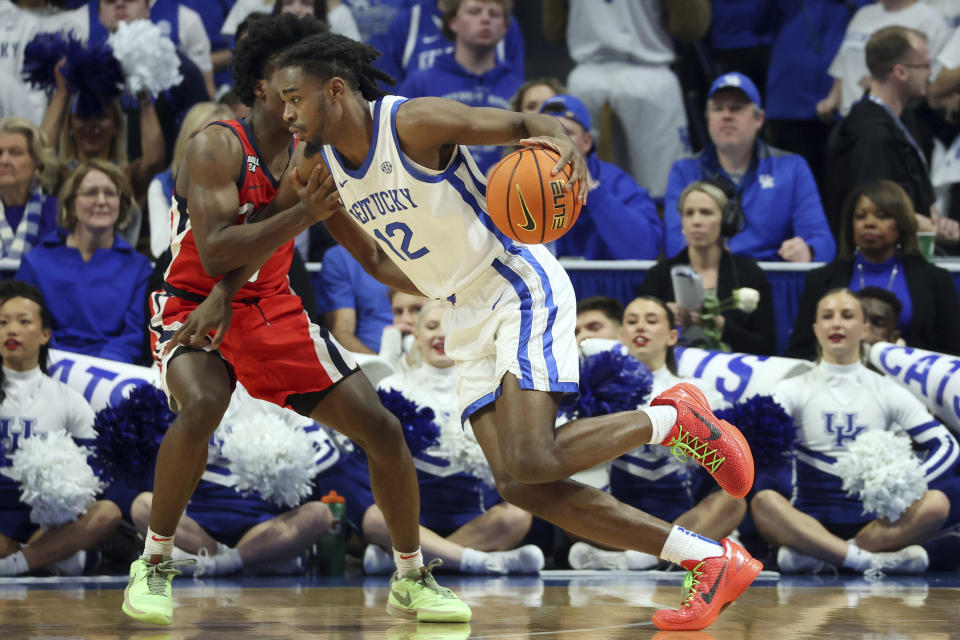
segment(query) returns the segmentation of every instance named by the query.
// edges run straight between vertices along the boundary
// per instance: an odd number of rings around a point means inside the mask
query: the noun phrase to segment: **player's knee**
[[[508,475],[501,475],[496,477],[496,488],[504,501],[519,508],[520,509],[533,512],[536,506],[531,500],[532,496],[527,483],[522,482]]]
[[[407,447],[403,435],[402,427],[398,419],[391,413],[385,409],[375,414],[373,418],[369,420],[362,431],[351,436],[370,458],[376,458],[382,456],[394,456]]]
[[[221,393],[206,389],[196,388],[178,398],[180,409],[179,415],[174,425],[181,428],[185,428],[188,432],[206,440],[219,424],[229,404],[229,396],[225,397]]]
[[[547,452],[537,452],[512,455],[504,452],[504,465],[507,472],[515,481],[526,484],[539,484],[564,479],[565,476],[559,468],[558,461]]]

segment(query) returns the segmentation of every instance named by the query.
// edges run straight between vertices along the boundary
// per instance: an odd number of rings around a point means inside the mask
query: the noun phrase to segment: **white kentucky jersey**
[[[916,397],[890,379],[869,370],[861,364],[837,365],[822,362],[802,375],[781,381],[774,389],[774,398],[793,419],[797,429],[798,488],[802,490],[805,477],[816,482],[817,472],[836,476],[832,468],[837,456],[844,454],[851,443],[861,434],[869,430],[883,430],[906,433],[920,449],[925,450],[921,465],[928,482],[940,475],[952,466],[958,459],[958,443],[946,428],[931,416]]]
[[[496,228],[488,214],[485,197],[486,181],[466,149],[459,145],[443,170],[423,168],[401,152],[396,131],[396,114],[405,97],[387,96],[369,104],[374,119],[371,145],[363,164],[357,169],[346,168],[338,151],[329,145],[323,146],[323,157],[337,183],[340,196],[348,213],[384,250],[421,292],[435,299],[448,299],[475,281],[489,269],[493,260],[514,243]]]
[[[23,441],[40,433],[66,431],[82,445],[92,445],[96,435],[93,428],[94,412],[82,395],[65,384],[42,373],[39,368],[20,373],[3,366],[5,398],[0,406],[0,474],[4,474],[11,463],[8,457],[17,450]]]

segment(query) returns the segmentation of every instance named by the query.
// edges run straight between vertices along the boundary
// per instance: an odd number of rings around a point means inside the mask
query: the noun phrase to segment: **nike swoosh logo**
[[[151,537],[153,541],[162,542],[168,542],[174,538],[170,537],[157,537],[156,535],[152,535]]]
[[[491,310],[495,310],[495,308],[500,301],[501,301],[503,295],[502,291],[496,302],[492,305]]]
[[[423,39],[424,44],[430,44],[436,41],[440,38],[440,35],[436,35],[432,36],[425,36]]]
[[[410,594],[400,594],[395,590],[391,589],[391,593],[394,597],[396,601],[400,604],[405,607],[410,607],[412,600]]]
[[[710,431],[710,437],[704,439],[708,441],[716,440],[722,437],[722,433],[717,426],[710,422],[698,413],[691,408],[691,413],[697,418],[705,425],[707,426]]]
[[[528,231],[532,231],[536,229],[536,225],[526,204],[519,184],[516,186],[521,207],[521,209],[526,221],[524,225],[519,225],[519,228]]]
[[[728,565],[724,564],[723,568],[722,568],[720,573],[718,574],[710,591],[701,595],[703,601],[710,605],[720,584],[726,569]]]
[[[342,187],[347,184],[348,180],[345,179],[344,181],[338,183],[339,187],[343,188]]]

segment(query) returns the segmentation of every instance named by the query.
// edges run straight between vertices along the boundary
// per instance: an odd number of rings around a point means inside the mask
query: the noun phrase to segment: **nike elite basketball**
[[[557,175],[550,175],[559,160],[559,155],[553,151],[541,148],[525,148],[509,154],[492,169],[487,185],[486,194],[489,215],[498,228],[509,237],[525,244],[541,244],[550,242],[562,236],[571,228],[580,213],[579,183],[571,190],[564,189],[572,173],[572,165],[568,164]]]

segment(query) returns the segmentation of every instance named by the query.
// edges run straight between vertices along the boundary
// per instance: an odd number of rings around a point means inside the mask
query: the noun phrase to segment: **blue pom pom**
[[[644,403],[652,388],[653,378],[648,368],[640,361],[619,349],[611,349],[588,356],[581,362],[580,369],[579,397],[574,405],[562,408],[562,413],[572,418],[583,418],[633,410]]]
[[[737,403],[729,408],[716,411],[716,416],[733,424],[743,433],[749,444],[757,467],[771,468],[783,465],[792,453],[796,437],[796,430],[792,419],[770,395],[756,395],[743,402]]]
[[[384,407],[400,420],[405,440],[410,451],[414,456],[439,443],[440,429],[435,423],[435,413],[430,407],[422,407],[405,397],[400,391],[379,389],[378,394]],[[365,455],[360,447],[355,447],[354,453],[361,459],[365,459]]]
[[[99,44],[88,48],[72,47],[68,53],[67,63],[64,68],[64,75],[77,96],[76,114],[83,118],[97,117],[103,113],[104,105],[120,96],[124,78],[121,64],[115,59],[111,48],[106,44]]]
[[[151,385],[141,385],[134,388],[126,399],[115,406],[108,406],[96,413],[94,425],[97,435],[95,446],[97,467],[102,470],[104,478],[109,482],[120,480],[132,486],[149,489],[152,484],[157,450],[165,432],[176,416],[169,408],[165,393]]]
[[[59,60],[67,56],[69,51],[73,49],[72,39],[79,46],[72,33],[68,35],[61,31],[53,33],[47,32],[37,34],[24,48],[24,58],[21,74],[23,79],[36,89],[51,90],[56,87],[55,67]]]

